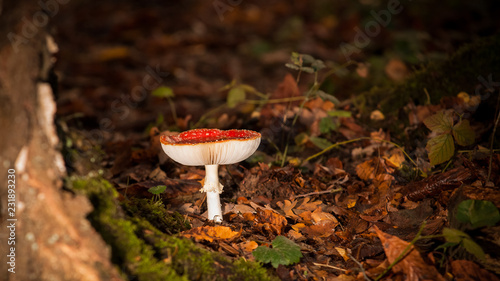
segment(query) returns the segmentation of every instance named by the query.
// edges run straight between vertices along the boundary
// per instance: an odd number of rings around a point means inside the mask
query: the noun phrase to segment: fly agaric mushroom
[[[219,183],[218,174],[218,166],[236,163],[246,159],[255,152],[260,143],[261,137],[260,133],[248,130],[233,130],[205,129],[193,129],[176,135],[166,136],[162,135],[160,139],[164,152],[172,159],[181,164],[191,166],[205,166],[206,173],[203,188],[199,191],[207,193],[208,219],[217,222],[222,222],[222,214],[219,194],[223,191],[223,186]]]

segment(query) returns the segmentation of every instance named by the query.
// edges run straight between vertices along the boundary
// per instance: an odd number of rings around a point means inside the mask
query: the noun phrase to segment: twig
[[[335,189],[331,189],[323,191],[312,192],[304,194],[293,196],[292,195],[292,199],[300,198],[302,197],[306,197],[312,195],[317,195],[329,193],[333,193],[338,192],[344,190],[341,188],[337,188]]]
[[[326,267],[337,270],[344,272],[345,272],[348,270],[344,269],[334,266],[326,264],[317,263],[313,262],[313,264],[317,266]]]
[[[362,264],[354,258],[351,254],[347,253],[347,256],[350,258],[359,266],[362,273],[365,279],[365,280],[369,281],[373,281],[366,275],[364,268]]]

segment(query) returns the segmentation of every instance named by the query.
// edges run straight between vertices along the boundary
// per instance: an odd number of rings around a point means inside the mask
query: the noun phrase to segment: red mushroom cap
[[[208,129],[194,129],[171,136],[161,136],[160,139],[164,152],[175,161],[185,165],[196,166],[201,165],[230,164],[239,162],[247,158],[254,153],[260,144],[261,134],[250,130],[230,130]]]

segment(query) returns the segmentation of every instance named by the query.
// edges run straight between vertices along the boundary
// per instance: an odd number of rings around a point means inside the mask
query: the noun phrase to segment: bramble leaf
[[[453,135],[457,144],[462,145],[460,146],[465,146],[473,144],[475,139],[475,133],[473,129],[472,129],[470,125],[469,120],[462,120],[453,127]]]
[[[272,243],[272,248],[261,246],[257,247],[252,253],[255,258],[259,261],[265,263],[271,263],[274,268],[276,268],[280,265],[288,265],[293,264],[299,262],[302,255],[300,248],[297,244],[283,236],[280,235],[275,238]]]
[[[466,223],[470,223],[473,228],[477,228],[485,226],[493,226],[500,221],[500,213],[497,207],[493,203],[489,201],[479,200],[465,200],[458,205],[456,218],[460,221]]]
[[[443,134],[432,138],[427,142],[426,148],[429,153],[430,165],[436,165],[442,163],[448,160],[453,156],[455,148],[454,146],[453,137],[449,134]]]
[[[427,118],[423,121],[426,126],[432,131],[438,133],[448,133],[452,130],[453,126],[453,119],[450,111],[440,111],[435,114]]]

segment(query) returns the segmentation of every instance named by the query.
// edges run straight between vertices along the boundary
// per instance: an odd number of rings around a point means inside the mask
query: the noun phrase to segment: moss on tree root
[[[124,278],[131,280],[276,280],[277,278],[268,274],[267,270],[261,267],[258,263],[250,262],[240,259],[234,261],[216,252],[212,252],[201,248],[189,240],[172,235],[167,235],[164,231],[172,233],[187,227],[181,216],[168,214],[161,205],[139,199],[128,201],[122,205],[117,199],[118,195],[116,191],[109,182],[100,178],[86,178],[73,176],[68,179],[67,186],[78,192],[82,192],[88,196],[95,208],[89,215],[89,219],[94,227],[111,247],[112,253],[112,260],[124,274]]]

